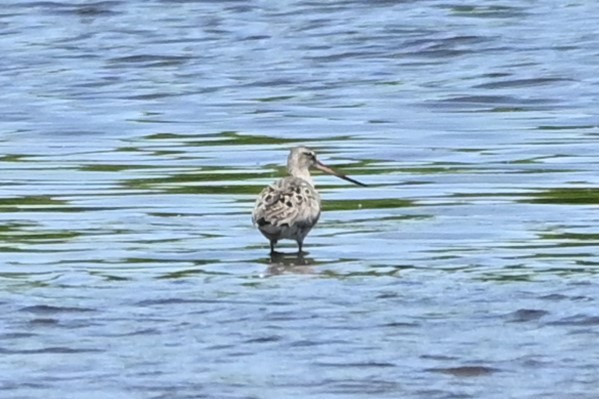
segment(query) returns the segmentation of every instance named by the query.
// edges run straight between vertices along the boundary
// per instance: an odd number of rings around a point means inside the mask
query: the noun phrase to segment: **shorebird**
[[[319,193],[314,187],[310,173],[310,168],[314,168],[361,186],[367,186],[328,167],[317,160],[315,152],[308,148],[301,146],[291,149],[287,162],[288,176],[277,181],[263,189],[256,201],[252,216],[252,222],[270,242],[271,254],[275,252],[275,246],[279,240],[286,239],[295,240],[298,245],[298,253],[302,253],[303,240],[318,221],[321,211],[321,201]]]

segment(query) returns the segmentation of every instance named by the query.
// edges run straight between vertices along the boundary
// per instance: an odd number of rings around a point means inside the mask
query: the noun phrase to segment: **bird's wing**
[[[277,226],[296,224],[300,225],[302,224],[313,225],[319,217],[320,211],[320,204],[319,199],[308,185],[284,184],[280,184],[266,187],[261,193],[257,201],[252,217],[253,223],[262,226],[268,225]]]

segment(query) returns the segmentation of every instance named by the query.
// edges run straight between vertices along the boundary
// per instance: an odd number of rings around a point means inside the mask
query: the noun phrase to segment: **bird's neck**
[[[313,183],[311,175],[308,169],[289,169],[289,174],[294,177],[302,179],[309,183],[313,187]]]

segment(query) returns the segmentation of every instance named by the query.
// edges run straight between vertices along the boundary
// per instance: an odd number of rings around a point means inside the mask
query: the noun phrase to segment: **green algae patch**
[[[524,202],[539,204],[553,204],[576,205],[599,205],[599,188],[554,188],[534,194],[533,198],[524,200]]]
[[[370,209],[377,209],[400,208],[409,207],[414,205],[413,201],[398,199],[366,199],[362,200],[329,200],[323,201],[323,211],[342,211],[347,210]]]

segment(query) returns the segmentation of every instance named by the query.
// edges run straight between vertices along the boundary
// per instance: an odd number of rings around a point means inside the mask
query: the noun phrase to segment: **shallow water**
[[[199,1],[8,2],[0,11],[1,84],[0,189],[0,396],[10,398],[84,397],[89,398],[363,398],[595,398],[599,379],[597,288],[599,183],[596,55],[599,8],[594,2],[517,2],[369,1],[201,2]],[[323,161],[370,185],[363,189],[326,175],[314,177],[325,203],[321,221],[305,242],[308,255],[296,258],[294,242],[280,246],[286,255],[270,258],[266,241],[250,224],[253,201],[263,186],[283,175],[287,149],[299,143],[315,147]]]

